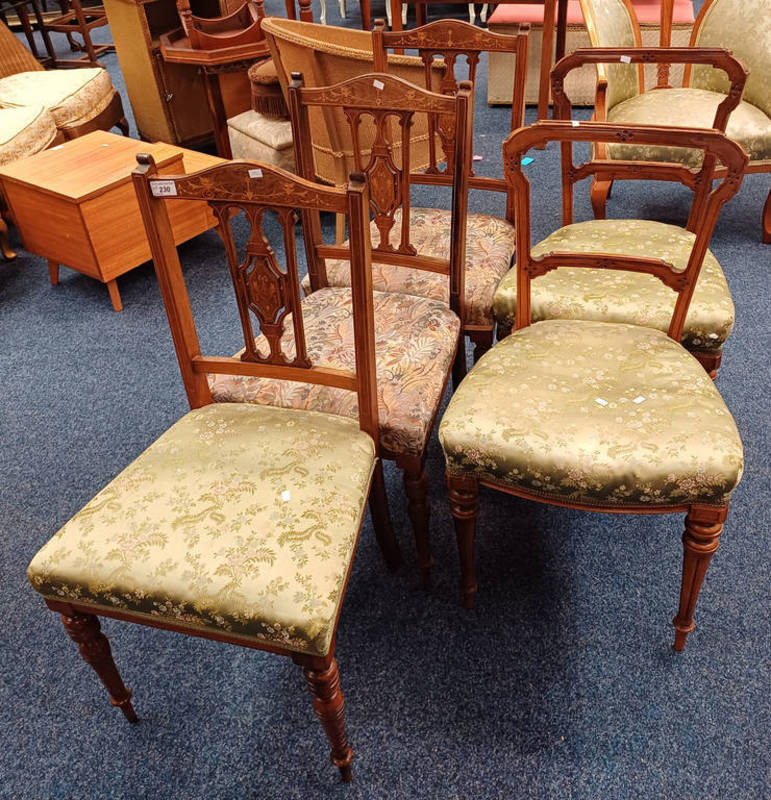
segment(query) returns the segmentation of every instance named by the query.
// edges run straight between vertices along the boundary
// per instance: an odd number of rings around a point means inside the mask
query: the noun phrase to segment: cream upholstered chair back
[[[771,6],[768,0],[707,0],[695,24],[691,44],[696,47],[722,47],[730,50],[735,57],[740,60],[749,72],[742,99],[754,105],[771,117]],[[694,65],[690,71],[690,85],[695,88],[707,89],[727,94],[729,87],[728,76],[721,70],[701,65]]]
[[[639,25],[633,8],[629,0],[579,0],[592,47],[641,47],[641,41]],[[607,81],[606,110],[609,111],[615,105],[640,93],[643,87],[641,66],[633,64],[620,63],[598,66],[598,77],[606,77]]]
[[[23,72],[43,70],[43,68],[37,60],[14,35],[4,23],[0,21],[0,78]]]
[[[283,91],[286,97],[292,73],[302,73],[306,88],[329,86],[373,71],[373,45],[371,32],[270,17],[266,17],[261,26],[267,39]],[[349,127],[339,110],[312,108],[309,113],[317,177],[336,186],[345,184],[355,167]],[[412,127],[410,161],[413,170],[423,169],[430,164],[428,118],[419,114]],[[390,55],[388,72],[419,86],[425,86],[423,63],[416,57]],[[437,67],[435,80],[430,88],[439,92],[443,69]],[[395,155],[399,155],[400,145],[396,142]]]

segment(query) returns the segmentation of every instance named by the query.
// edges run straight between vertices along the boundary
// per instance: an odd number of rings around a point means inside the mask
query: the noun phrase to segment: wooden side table
[[[538,119],[547,119],[550,94],[550,75],[552,64],[551,56],[555,35],[555,9],[556,11],[556,62],[565,56],[568,0],[515,0],[519,2],[533,4],[544,4],[544,17],[539,86]],[[405,2],[416,5],[416,25],[424,25],[427,21],[427,6],[432,3],[446,3],[468,5],[468,0],[386,0],[391,4],[392,26],[394,30],[402,30],[401,5]],[[512,0],[486,0],[490,4],[504,3]]]
[[[60,264],[105,282],[115,311],[122,311],[122,305],[116,278],[152,258],[131,179],[137,153],[146,152],[154,156],[161,174],[177,174],[194,171],[220,163],[222,159],[162,143],[150,144],[100,130],[0,168],[0,185],[27,251],[48,259],[50,281],[55,286],[58,282]],[[199,203],[167,199],[176,245],[218,225],[212,212]]]

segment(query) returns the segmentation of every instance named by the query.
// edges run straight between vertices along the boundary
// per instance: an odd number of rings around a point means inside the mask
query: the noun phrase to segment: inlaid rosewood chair
[[[679,182],[695,190],[700,171],[680,163],[680,148],[670,147],[673,162],[667,170],[661,170],[661,152],[655,162],[634,161],[628,169],[619,160],[603,161],[595,159],[577,166],[572,163],[569,151],[563,150],[562,164],[563,226],[533,247],[534,257],[555,249],[574,252],[601,252],[632,256],[658,257],[671,262],[680,270],[686,266],[700,217],[692,214],[686,228],[651,220],[603,218],[575,223],[573,219],[573,192],[575,183],[588,177],[601,184],[609,166],[614,180],[652,177]],[[671,291],[653,276],[636,272],[618,273],[611,279],[601,270],[567,268],[554,271],[535,283],[531,291],[531,320],[570,319],[624,322],[667,330],[675,300]],[[734,325],[734,304],[721,266],[711,251],[707,250],[684,324],[682,342],[714,378],[722,358],[722,349]],[[624,50],[577,51],[559,62],[552,72],[555,119],[571,119],[571,103],[564,91],[565,76],[577,65],[589,60],[618,60]],[[515,324],[517,289],[517,270],[512,268],[498,285],[494,300],[499,340],[509,333]],[[700,51],[703,61],[726,68],[737,91],[725,97],[718,110],[718,119],[723,122],[739,101],[745,74],[740,64],[722,50]],[[630,50],[630,64],[648,61],[648,50]],[[687,48],[681,48],[675,57],[670,49],[664,57],[675,62],[692,57]],[[627,151],[639,159],[634,147],[647,151],[664,149],[629,145]],[[698,164],[703,154],[701,150],[694,150],[692,162]],[[602,164],[607,168],[599,175],[597,167]],[[607,151],[622,145],[607,145]],[[657,168],[651,172],[647,170],[649,164]],[[599,143],[596,151],[606,146]]]
[[[477,588],[473,560],[479,484],[538,502],[606,513],[657,514],[685,512],[684,559],[679,611],[674,620],[676,650],[682,650],[693,625],[693,611],[709,561],[717,548],[731,493],[740,480],[743,466],[742,444],[734,421],[712,381],[680,342],[687,311],[720,207],[739,190],[747,157],[740,147],[719,132],[677,128],[545,121],[513,133],[503,146],[506,174],[516,194],[517,258],[517,329],[481,358],[454,393],[440,426],[439,436],[447,461],[447,479],[460,556],[464,605],[471,608]],[[688,260],[561,250],[559,244],[537,255],[530,245],[530,185],[520,161],[528,149],[556,140],[569,150],[574,142],[690,146],[705,152],[691,214],[699,219]],[[626,323],[565,319],[531,322],[531,281],[568,266],[572,269],[636,271],[656,277],[677,296],[668,332]],[[724,165],[727,174],[713,190],[712,178],[716,158]],[[599,172],[602,178],[613,175],[614,163]],[[663,175],[668,165],[656,165]]]
[[[650,61],[658,61],[662,53],[690,54],[691,59],[679,57],[677,61],[686,64],[682,87],[657,89],[645,92],[642,80],[642,66],[616,63],[613,67],[596,66],[598,77],[594,119],[622,124],[667,124],[720,129],[742,146],[749,155],[748,173],[771,172],[771,11],[767,0],[706,0],[695,22],[689,49],[646,49]],[[580,0],[593,48],[626,48],[640,46],[640,29],[630,0]],[[743,96],[736,97],[737,105],[723,126],[718,127],[717,108],[737,91],[732,75],[726,76],[723,65],[701,60],[704,48],[728,48],[749,72]],[[601,147],[598,157],[668,161],[674,160],[671,146],[631,150],[622,144],[614,144],[604,154]],[[596,217],[603,218],[612,181],[597,182],[592,190]],[[763,210],[763,242],[771,243],[771,195],[770,191]],[[694,150],[680,151],[678,160],[694,167]]]
[[[130,694],[118,672],[97,617],[105,616],[289,656],[302,667],[330,743],[332,761],[349,782],[353,752],[346,739],[343,700],[334,653],[336,627],[372,479],[379,474],[377,456],[378,418],[374,361],[373,312],[369,257],[367,188],[362,176],[353,176],[347,189],[319,187],[264,164],[233,162],[184,176],[159,178],[150,156],[143,155],[134,180],[191,409],[98,494],[41,549],[28,567],[29,580],[51,609],[62,614],[65,629],[106,686],[112,703],[132,722],[137,720]],[[345,369],[333,369],[314,363],[312,338],[301,307],[295,243],[296,209],[342,213],[349,217],[354,286],[352,355]],[[220,219],[246,348],[239,358],[203,356],[163,197],[170,196],[208,203]],[[207,375],[215,373],[302,381],[322,392],[351,395],[352,417],[252,404],[212,402]],[[243,260],[238,257],[229,222],[235,210],[243,212],[251,228]],[[294,330],[296,346],[282,351],[279,332],[284,322]],[[269,236],[279,240],[286,254],[285,268],[279,264]],[[264,335],[255,347],[253,318],[261,320]]]
[[[471,159],[466,137],[470,123],[471,86],[462,87],[455,98],[434,94],[392,75],[369,74],[323,88],[304,87],[300,75],[290,84],[288,100],[294,123],[297,173],[314,178],[312,147],[309,130],[309,111],[336,116],[335,127],[348,127],[356,171],[366,174],[370,187],[370,213],[374,216],[373,255],[387,263],[438,273],[449,286],[450,307],[441,301],[404,294],[375,292],[374,307],[381,455],[403,469],[409,516],[414,529],[419,564],[424,585],[429,585],[430,567],[428,483],[425,465],[426,449],[454,363],[456,380],[462,378],[465,362],[458,354],[461,331],[462,264],[466,169],[457,169],[452,195],[452,249],[441,258],[416,253],[409,226],[403,225],[400,209],[407,209],[403,218],[408,220],[411,142],[410,124],[422,111],[452,115],[460,132],[454,157],[459,165]],[[331,260],[341,261],[349,268],[349,244],[324,244],[318,214],[308,214],[305,231],[310,240],[308,264],[311,292],[303,301],[306,331],[316,343],[313,354],[318,363],[331,367],[342,367],[352,357],[350,324],[351,288],[328,285],[326,271]],[[311,390],[302,384],[224,375],[212,377],[211,390],[216,401],[252,402],[346,413],[337,395]],[[286,348],[292,348],[291,332],[286,331]],[[399,157],[394,156],[393,140],[400,144]]]
[[[517,35],[496,34],[459,20],[439,20],[412,30],[386,31],[384,20],[378,19],[372,34],[375,71],[388,72],[388,51],[416,50],[424,66],[424,86],[430,89],[438,68],[442,76],[438,91],[451,96],[458,92],[459,82],[464,77],[476,85],[476,71],[482,54],[494,52],[514,54],[514,65],[511,129],[518,129],[523,124],[529,26],[523,26]],[[469,188],[502,194],[505,201],[502,216],[471,213],[467,215],[464,308],[464,331],[476,345],[475,356],[479,356],[492,345],[494,333],[493,294],[497,285],[512,263],[515,240],[512,205],[504,178],[475,175],[472,170],[468,183]],[[385,291],[404,292],[449,301],[446,282],[438,275],[425,272],[421,273],[382,263],[375,256],[373,277],[375,289]],[[454,133],[451,120],[431,115],[429,119],[433,162],[444,160],[444,165],[434,163],[411,178],[412,185],[447,186],[452,180],[452,153]],[[412,209],[411,240],[419,251],[434,256],[440,256],[449,250],[449,210],[416,208]],[[348,280],[345,270],[327,269],[328,280],[337,285]],[[444,231],[444,236],[437,235],[438,230]]]

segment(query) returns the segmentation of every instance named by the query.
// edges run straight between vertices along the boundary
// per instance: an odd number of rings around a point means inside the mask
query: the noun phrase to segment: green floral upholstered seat
[[[375,458],[373,440],[352,420],[332,415],[242,404],[211,404],[187,413],[100,492],[39,551],[27,570],[32,585],[46,597],[102,608],[169,619],[175,624],[273,642],[287,649],[321,655],[328,652],[366,501]]]
[[[573,319],[629,323],[667,331],[674,307],[676,295],[658,279],[644,273],[572,268],[560,268],[534,280],[531,286],[532,320]],[[532,248],[532,255],[537,258],[553,251],[613,253],[661,258],[673,264],[677,270],[685,269],[695,235],[677,226],[647,220],[609,219],[580,222],[559,229]],[[721,266],[711,252],[707,252],[686,318],[682,342],[688,349],[705,352],[720,352],[734,324],[734,305]],[[495,294],[495,314],[499,325],[508,329],[514,326],[516,303],[516,269],[511,269],[501,282]]]
[[[465,275],[466,323],[476,325],[492,325],[494,321],[492,312],[493,296],[496,286],[510,267],[515,248],[515,227],[505,220],[494,216],[468,213]],[[449,303],[449,284],[446,275],[403,267],[377,263],[377,253],[373,253],[373,286],[375,290],[424,297]],[[430,208],[412,208],[410,215],[410,240],[420,254],[445,259],[449,257],[451,215],[450,211]],[[350,286],[350,273],[348,261],[326,260],[328,286]],[[390,242],[397,246],[401,228],[401,208],[395,214],[396,223],[390,233]],[[371,228],[372,242],[379,242],[379,233],[373,220]],[[311,288],[307,276],[302,285],[307,293]]]
[[[419,454],[423,451],[442,397],[444,382],[454,355],[460,327],[460,320],[448,307],[438,301],[406,295],[374,292],[374,308],[380,437],[384,447],[393,454]],[[303,408],[354,417],[357,413],[356,395],[349,391],[305,383],[244,376],[218,374],[208,376],[211,392],[215,402],[255,403],[292,408]],[[347,289],[328,287],[311,294],[302,301],[304,326],[309,357],[314,365],[344,369],[354,368],[354,339],[351,292]],[[285,318],[282,352],[292,358],[295,352],[291,315]],[[267,341],[261,336],[256,339],[258,347],[267,351]]]
[[[661,331],[618,323],[552,320],[532,324],[500,342],[472,368],[453,396],[438,430],[450,473],[487,479],[547,497],[591,505],[724,504],[741,477],[743,461],[742,445],[734,422],[714,384],[696,360]]]

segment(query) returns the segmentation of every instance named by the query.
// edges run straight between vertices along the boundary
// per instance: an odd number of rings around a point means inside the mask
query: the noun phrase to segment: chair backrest
[[[677,341],[681,340],[683,326],[693,292],[720,209],[739,189],[748,159],[741,147],[723,134],[713,130],[655,126],[634,126],[587,122],[552,121],[539,123],[512,133],[503,146],[505,172],[515,191],[517,292],[516,328],[530,325],[530,280],[559,267],[572,267],[634,271],[653,275],[678,294],[667,335]],[[561,142],[563,154],[563,174],[569,170],[576,179],[595,175],[602,179],[613,179],[619,174],[627,178],[635,176],[643,179],[672,180],[679,171],[691,172],[681,165],[646,163],[641,171],[639,161],[591,161],[576,166],[572,160],[573,142],[607,143],[618,142],[650,146],[671,145],[699,148],[705,152],[701,169],[692,175],[691,184],[695,191],[689,227],[695,236],[687,267],[679,272],[672,264],[661,259],[601,253],[552,252],[536,259],[531,254],[530,229],[530,183],[523,170],[521,158],[530,149],[553,141]],[[724,178],[713,188],[713,177],[717,160],[727,169]]]
[[[768,0],[706,0],[695,22],[691,40],[691,47],[722,47],[729,50],[742,62],[749,72],[742,99],[760,108],[771,118],[771,7]],[[684,84],[726,94],[729,90],[729,83],[724,73],[706,66],[696,65],[686,69]]]
[[[262,22],[262,30],[265,35],[285,97],[287,93],[292,73],[299,72],[303,75],[306,86],[327,86],[372,71],[373,57],[372,34],[367,31],[301,22],[274,17],[266,17]],[[325,182],[344,186],[350,173],[355,170],[351,151],[341,146],[335,118],[319,109],[311,109],[312,139],[318,177]],[[411,137],[411,162],[414,169],[423,169],[430,164],[428,119],[420,119],[413,125]],[[389,59],[389,72],[419,86],[423,83],[423,65],[418,57],[391,55]],[[437,67],[431,89],[438,92],[443,71]]]
[[[630,0],[579,0],[592,47],[641,47],[641,36],[638,21]],[[607,65],[597,65],[598,80],[607,80],[606,107],[608,111],[615,105],[644,91],[644,78],[642,65],[619,63]]]
[[[252,44],[263,41],[264,37],[260,29],[259,20],[265,17],[264,0],[247,0],[232,13],[214,18],[199,17],[193,14],[189,0],[177,0],[177,9],[182,26],[192,48],[213,50]]]
[[[206,374],[244,375],[318,384],[357,392],[360,427],[379,442],[374,340],[374,324],[368,214],[368,192],[364,176],[352,175],[347,189],[320,186],[268,165],[237,160],[183,176],[158,175],[152,156],[141,154],[132,175],[189,403],[195,408],[212,402]],[[304,216],[322,209],[349,217],[355,363],[355,372],[314,366],[308,356],[303,321],[295,235],[298,208]],[[241,357],[203,356],[164,198],[170,197],[209,204],[219,222],[246,348]],[[231,216],[242,211],[250,227],[243,258],[239,257],[231,226]],[[266,232],[266,212],[275,212],[281,232],[279,239],[286,258],[282,269]],[[282,352],[281,337],[290,314],[296,354],[290,358]],[[257,320],[269,346],[268,353],[256,349],[253,319]]]
[[[23,72],[44,70],[37,60],[14,35],[4,23],[0,20],[0,78]]]
[[[293,129],[297,172],[311,181],[318,171],[315,165],[309,110],[314,107],[334,115],[341,138],[350,143],[355,171],[366,174],[370,188],[370,211],[380,236],[372,246],[378,262],[449,275],[450,307],[461,317],[463,313],[466,221],[471,154],[473,99],[471,83],[463,82],[454,96],[433,93],[391,74],[371,72],[328,87],[305,87],[301,74],[294,74],[289,89],[289,108]],[[432,147],[430,154],[431,183],[449,185],[452,189],[451,212],[451,246],[448,260],[419,254],[410,240],[410,184],[424,181],[423,176],[415,175],[411,155],[411,131],[415,118],[423,115],[434,115],[452,120],[452,136],[447,145],[448,171],[439,171],[439,156]],[[311,259],[308,270],[313,291],[327,283],[323,260]],[[344,258],[337,247],[326,247],[318,251],[323,257]],[[396,220],[397,210],[402,215],[396,237]],[[312,232],[317,239],[319,235],[317,226]]]

